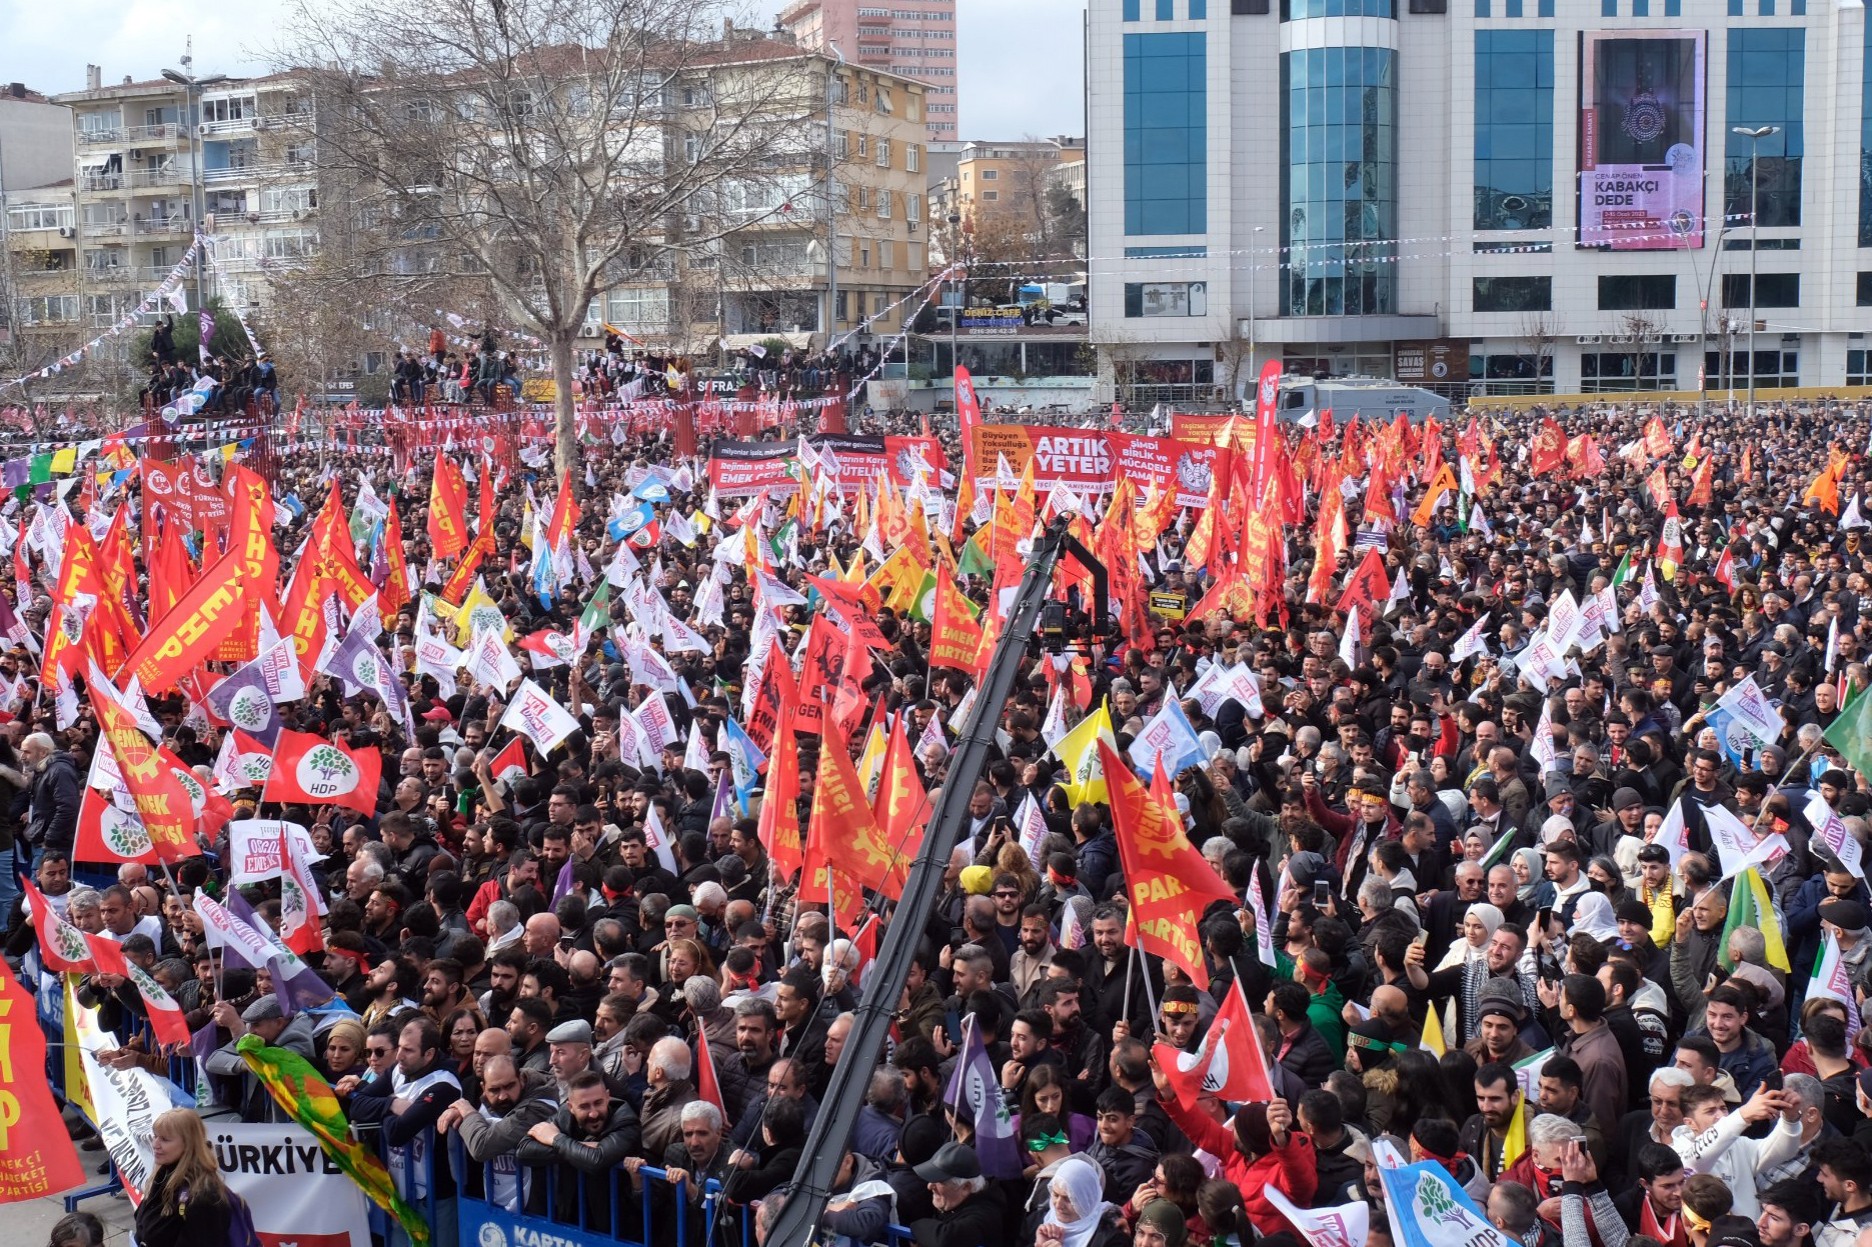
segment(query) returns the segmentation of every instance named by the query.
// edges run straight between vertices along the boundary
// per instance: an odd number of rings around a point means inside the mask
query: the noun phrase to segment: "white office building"
[[[1276,357],[1291,371],[1396,376],[1461,394],[1680,390],[1746,388],[1751,365],[1758,387],[1872,385],[1872,48],[1863,4],[1828,0],[1092,0],[1088,21],[1088,209],[1093,336],[1118,397],[1141,401],[1209,398]]]

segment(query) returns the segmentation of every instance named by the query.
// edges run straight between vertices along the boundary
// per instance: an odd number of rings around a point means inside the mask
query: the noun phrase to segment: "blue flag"
[[[1388,1214],[1396,1247],[1447,1247],[1453,1243],[1468,1247],[1521,1247],[1493,1225],[1443,1166],[1435,1161],[1424,1161],[1390,1169],[1379,1169]]]
[[[767,757],[738,723],[732,717],[723,720],[722,747],[729,754],[735,793],[743,817],[747,816],[751,795],[759,783],[759,768],[767,762]]]
[[[1022,1170],[1022,1158],[1010,1116],[1005,1106],[1001,1087],[971,1014],[964,1024],[962,1053],[954,1068],[944,1099],[975,1122],[974,1145],[983,1175],[990,1178],[1010,1179],[1019,1177]]]

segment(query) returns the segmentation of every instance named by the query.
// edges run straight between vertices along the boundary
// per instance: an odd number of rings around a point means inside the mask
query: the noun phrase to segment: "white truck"
[[[1401,411],[1415,425],[1434,415],[1444,423],[1450,418],[1451,400],[1426,389],[1377,378],[1346,376],[1322,381],[1302,378],[1282,379],[1277,414],[1284,421],[1293,422],[1331,410],[1335,423],[1341,425],[1355,415],[1365,422],[1391,422]],[[1252,413],[1252,397],[1245,408]]]

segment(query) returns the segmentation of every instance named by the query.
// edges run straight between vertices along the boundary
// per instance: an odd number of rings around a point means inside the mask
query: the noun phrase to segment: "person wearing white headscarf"
[[[1037,1244],[1058,1244],[1062,1247],[1105,1247],[1111,1243],[1124,1241],[1122,1226],[1115,1219],[1116,1207],[1103,1199],[1104,1175],[1099,1167],[1082,1157],[1074,1156],[1060,1162],[1051,1179],[1047,1211],[1034,1238]]]
[[[1445,1035],[1462,1035],[1465,1043],[1473,1034],[1463,1035],[1464,1030],[1472,1030],[1477,1024],[1481,983],[1487,979],[1487,949],[1491,938],[1505,920],[1499,908],[1489,902],[1473,902],[1465,911],[1461,926],[1461,938],[1452,942],[1436,970],[1462,969],[1461,1008],[1459,1012],[1457,994],[1453,994],[1444,1008],[1442,1019]]]
[[[1603,894],[1593,891],[1587,891],[1580,896],[1576,904],[1571,934],[1584,933],[1603,943],[1616,939],[1618,934],[1617,923],[1611,903]]]

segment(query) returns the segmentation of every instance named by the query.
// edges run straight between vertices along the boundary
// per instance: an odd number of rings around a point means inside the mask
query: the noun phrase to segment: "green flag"
[[[611,586],[610,581],[601,579],[597,590],[591,597],[580,618],[580,627],[588,635],[602,627],[608,627],[611,622],[610,610]]]
[[[52,454],[39,454],[31,457],[29,465],[29,483],[35,485],[50,482],[52,474],[51,470]]]
[[[1628,549],[1613,573],[1611,583],[1614,588],[1626,583],[1633,579],[1633,574],[1631,562],[1631,555]]]
[[[248,1034],[236,1044],[236,1051],[285,1113],[314,1136],[324,1154],[362,1189],[372,1201],[396,1218],[417,1247],[427,1247],[432,1235],[420,1212],[402,1198],[382,1160],[351,1136],[350,1125],[330,1085],[305,1058],[290,1050],[268,1045],[256,1035]]]
[[[1734,971],[1736,963],[1729,953],[1730,936],[1738,929],[1745,927],[1759,930],[1764,940],[1764,960],[1785,974],[1791,969],[1789,958],[1766,886],[1758,870],[1752,866],[1737,874],[1733,882],[1728,912],[1719,949],[1719,963],[1725,971]]]
[[[1823,733],[1823,740],[1838,749],[1854,769],[1867,776],[1872,776],[1872,690],[1862,691],[1844,706],[1835,720]]]

